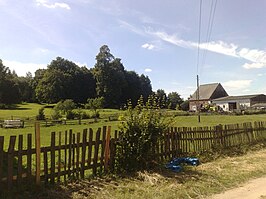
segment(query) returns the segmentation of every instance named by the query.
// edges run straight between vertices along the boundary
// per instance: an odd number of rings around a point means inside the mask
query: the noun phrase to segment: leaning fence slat
[[[64,140],[65,140],[64,153],[64,181],[66,184],[66,178],[67,164],[67,131],[65,131],[65,135]]]
[[[62,135],[61,130],[58,135],[58,156],[57,171],[58,169],[57,178],[57,182],[60,182],[61,174],[61,167],[63,166],[62,163],[63,165],[61,158],[61,149]]]
[[[40,170],[41,165],[40,158],[41,151],[40,134],[40,123],[35,123],[35,140],[36,156],[36,185],[40,186],[40,172],[41,168]]]
[[[72,148],[72,169],[73,167],[72,173],[74,177],[75,175],[75,171],[76,173],[75,167],[76,169],[75,158],[76,160],[75,155],[76,141],[76,135],[77,134],[73,133]]]
[[[71,166],[72,160],[71,162],[72,158],[71,154],[72,152],[72,134],[73,136],[72,131],[71,129],[69,132],[69,141],[68,156],[68,178],[72,177],[71,176]]]
[[[83,130],[82,139],[82,150],[81,165],[81,178],[84,179],[85,167],[86,151],[87,134],[87,129],[85,129]]]
[[[97,132],[96,133],[96,139],[94,149],[95,149],[94,151],[93,166],[93,174],[96,175],[97,171],[98,156],[99,148],[99,144],[100,138],[101,128],[98,128]]]
[[[23,135],[19,135],[18,150],[18,166],[17,181],[19,187],[21,185],[22,177],[22,158],[23,142]]]
[[[4,136],[0,136],[0,190],[2,190],[2,184],[3,170],[3,166],[4,152]]]
[[[78,178],[79,178],[80,168],[80,133],[77,133],[77,146],[76,151],[77,155],[76,156],[76,165],[77,173],[76,171],[77,177]]]
[[[32,181],[32,134],[28,134],[27,137],[27,174],[28,182],[31,183]]]
[[[8,151],[8,166],[7,164],[8,168],[7,176],[8,184],[8,191],[10,192],[12,188],[13,182],[13,176],[14,160],[14,151],[16,139],[16,136],[10,136],[10,141]]]
[[[55,182],[55,132],[52,132],[51,135],[51,179],[50,181],[53,185]]]
[[[104,156],[106,141],[106,137],[107,127],[105,126],[103,127],[102,136],[101,150],[100,159],[100,166],[101,164],[100,169],[101,173],[103,169],[102,169],[104,165]]]
[[[88,168],[92,167],[91,166],[92,154],[92,145],[93,135],[93,131],[90,127],[89,131],[89,135],[88,148],[88,158],[87,162],[88,164]]]
[[[46,148],[44,148],[43,151],[43,159],[44,163],[43,161],[44,167],[44,180],[45,184],[48,184],[48,174],[49,176],[48,171],[48,157],[47,153],[48,153]]]
[[[115,141],[116,143],[116,139],[115,138],[111,138],[110,141],[110,170],[113,171],[114,171],[115,159],[116,145]]]

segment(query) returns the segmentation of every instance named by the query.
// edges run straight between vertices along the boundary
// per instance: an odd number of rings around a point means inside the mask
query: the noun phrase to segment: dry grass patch
[[[77,199],[89,198],[106,199],[120,199],[125,198],[129,199],[142,198],[161,198],[165,199],[169,198],[205,198],[213,194],[219,193],[228,189],[239,186],[251,179],[266,175],[266,148],[254,151],[250,151],[246,154],[241,156],[219,158],[214,161],[202,164],[197,167],[193,167],[189,166],[185,167],[183,172],[175,173],[166,169],[162,166],[155,171],[151,172],[139,172],[134,175],[123,177],[118,177],[110,176],[102,178],[90,179],[71,183],[65,186],[57,186],[56,188],[46,189],[42,190],[34,194],[26,193],[22,194],[28,198],[64,198],[68,199],[72,198]],[[264,199],[265,195],[260,197]]]

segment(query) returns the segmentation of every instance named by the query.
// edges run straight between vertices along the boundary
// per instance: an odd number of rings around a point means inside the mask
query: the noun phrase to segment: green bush
[[[125,115],[124,122],[122,122],[121,130],[122,132],[118,142],[117,149],[116,169],[120,172],[124,171],[128,172],[151,168],[153,167],[156,160],[155,155],[155,147],[162,137],[163,134],[169,125],[169,124],[161,112],[157,98],[153,96],[150,96],[146,104],[143,102],[143,98],[141,97],[138,102],[138,104],[133,110],[131,102],[128,103],[128,107],[127,112]]]
[[[53,120],[57,120],[61,118],[62,116],[58,110],[54,109],[53,110],[51,116],[52,121]]]
[[[81,113],[81,119],[90,119],[91,118],[90,114],[89,114],[84,111],[84,112]]]
[[[71,120],[75,119],[76,114],[72,111],[67,111],[66,114],[66,119]]]
[[[36,120],[45,120],[44,107],[43,107],[39,109],[38,114],[36,117]]]

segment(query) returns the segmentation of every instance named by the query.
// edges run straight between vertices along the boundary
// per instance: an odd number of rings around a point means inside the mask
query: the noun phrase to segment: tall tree
[[[16,76],[13,74],[11,72],[7,66],[6,68],[3,64],[1,58],[0,61],[0,103],[7,104],[12,104],[20,102],[20,95],[18,86],[15,80]]]
[[[140,77],[141,91],[142,96],[143,96],[145,101],[147,101],[148,97],[148,96],[152,95],[153,92],[152,91],[151,81],[150,81],[149,77],[142,74]]]
[[[37,99],[41,102],[55,103],[61,100],[72,99],[76,102],[82,102],[82,103],[86,102],[87,98],[94,97],[95,95],[95,82],[93,77],[91,73],[87,68],[83,67],[81,68],[74,63],[61,57],[57,57],[55,61],[54,59],[48,66],[48,68],[43,74],[40,70],[40,77],[37,81],[37,85],[35,90]]]
[[[126,71],[125,74],[125,78],[127,83],[126,86],[123,91],[123,98],[124,96],[123,102],[126,104],[128,100],[131,100],[133,106],[135,106],[137,104],[138,100],[142,94],[142,91],[140,79],[139,75],[134,71]]]
[[[100,51],[96,57],[96,63],[93,69],[93,73],[96,81],[96,92],[98,97],[104,97],[106,107],[117,107],[120,105],[123,98],[123,94],[122,92],[126,85],[125,74],[125,72],[123,64],[121,63],[121,59],[117,58],[116,58],[110,53],[110,49],[107,45],[103,45],[100,49]]]
[[[155,94],[158,100],[158,101],[160,108],[166,108],[167,102],[167,97],[165,91],[163,89],[159,89],[155,92],[157,93]]]
[[[31,85],[33,80],[32,74],[30,72],[26,74],[26,77],[16,77],[16,81],[18,85],[19,91],[21,98],[22,101],[27,102],[32,102],[34,101],[33,98],[34,93]]]
[[[168,99],[169,103],[171,103],[169,108],[173,109],[180,108],[180,106],[184,101],[177,92],[172,92],[168,94]]]

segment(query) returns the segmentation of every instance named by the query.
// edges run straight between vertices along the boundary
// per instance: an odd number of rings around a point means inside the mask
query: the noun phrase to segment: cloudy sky
[[[95,65],[95,57],[102,45],[107,44],[115,57],[121,58],[126,70],[133,70],[140,74],[144,73],[149,76],[152,82],[153,90],[163,89],[167,92],[176,91],[186,98],[193,93],[196,87],[196,75],[200,74],[200,84],[220,82],[230,95],[237,95],[266,93],[266,1],[260,0],[202,0],[202,18],[199,50],[198,52],[199,30],[199,16],[200,0],[81,0],[0,0],[0,58],[6,66],[16,71],[18,75],[23,76],[29,71],[33,73],[39,68],[44,68],[59,55],[80,65],[85,65],[90,68]]]

